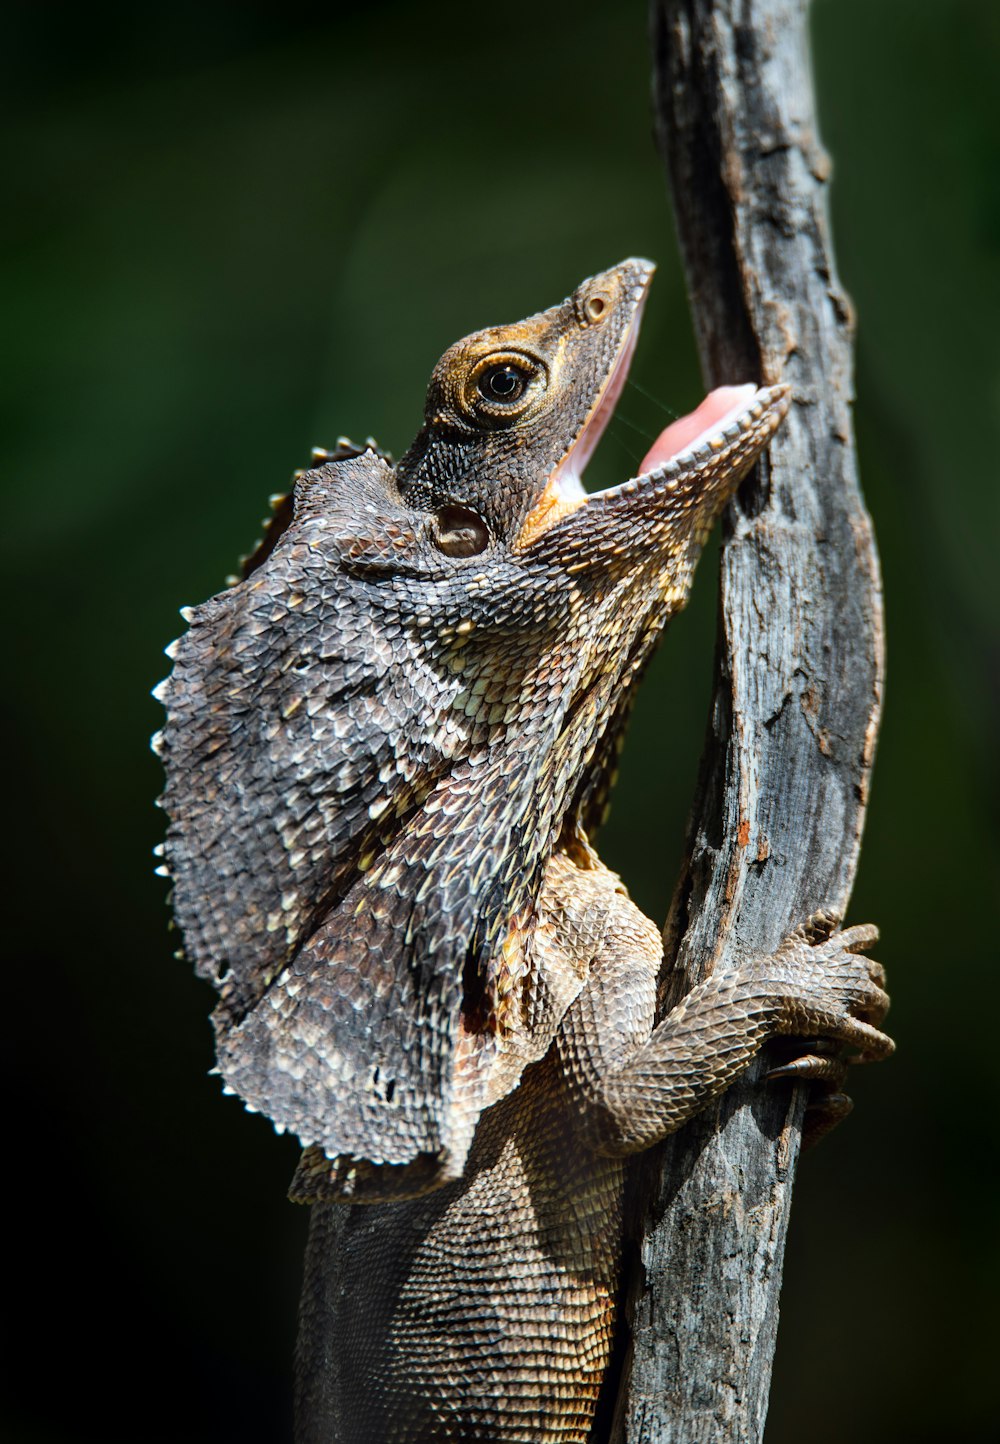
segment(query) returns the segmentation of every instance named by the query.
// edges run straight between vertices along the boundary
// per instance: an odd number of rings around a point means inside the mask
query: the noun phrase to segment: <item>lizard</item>
[[[299,1444],[428,1444],[432,1441],[587,1441],[612,1352],[620,1284],[625,1161],[681,1125],[727,1087],[772,1038],[807,1039],[774,1075],[816,1080],[835,1116],[846,1062],[886,1058],[884,970],[865,954],[878,932],[817,914],[766,957],[745,949],[656,1021],[662,939],[594,849],[636,684],[670,617],[685,604],[698,557],[715,521],[782,421],[792,399],[782,384],[721,387],[657,438],[633,479],[588,496],[580,479],[627,376],[654,267],[634,258],[583,282],[566,301],[516,324],[477,331],[448,349],[432,373],[421,430],[397,464],[374,444],[316,453],[236,584],[192,610],[159,695],[167,720],[154,742],[166,768],[164,863],[188,957],[219,992],[214,1021],[222,1086],[303,1144],[289,1195],[312,1206],[296,1363]]]

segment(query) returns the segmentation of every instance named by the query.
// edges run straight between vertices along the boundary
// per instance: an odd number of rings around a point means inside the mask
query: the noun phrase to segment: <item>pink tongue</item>
[[[646,473],[654,470],[685,449],[704,434],[715,432],[730,415],[733,419],[749,406],[758,388],[753,382],[740,386],[725,386],[713,390],[694,411],[672,423],[660,435],[640,464],[640,473]]]

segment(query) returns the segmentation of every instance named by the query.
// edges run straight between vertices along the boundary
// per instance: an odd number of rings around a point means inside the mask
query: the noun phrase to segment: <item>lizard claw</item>
[[[815,1052],[808,1052],[769,1070],[765,1076],[767,1080],[782,1078],[792,1078],[798,1081],[834,1082],[839,1086],[845,1081],[848,1064],[846,1060],[831,1054]]]
[[[765,1076],[768,1081],[785,1078],[811,1084],[803,1125],[802,1149],[811,1148],[844,1120],[853,1110],[853,1102],[843,1088],[851,1061],[837,1054],[834,1045],[815,1039],[809,1050],[798,1054],[770,1069]]]
[[[769,1080],[786,1078],[811,1084],[803,1125],[802,1140],[803,1149],[811,1148],[844,1120],[853,1110],[853,1102],[843,1089],[850,1061],[834,1052],[832,1044],[815,1041],[811,1050],[800,1054],[769,1070],[765,1076]]]

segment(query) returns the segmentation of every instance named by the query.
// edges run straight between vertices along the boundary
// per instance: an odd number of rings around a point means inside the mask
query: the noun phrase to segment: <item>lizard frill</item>
[[[168,716],[159,746],[167,772],[165,865],[174,880],[174,908],[196,970],[217,986],[218,1064],[227,1088],[326,1156],[408,1169],[435,1182],[460,1171],[480,1110],[513,1087],[525,1064],[543,1055],[554,1034],[532,1032],[534,900],[559,835],[579,836],[582,853],[632,685],[671,614],[685,602],[696,557],[716,515],[777,428],[788,402],[784,389],[729,388],[659,438],[639,477],[588,499],[578,478],[623,384],[652,267],[630,260],[586,282],[564,303],[516,325],[479,332],[447,351],[432,376],[424,428],[396,468],[374,449],[318,465],[298,478],[287,524],[245,579],[192,611],[160,695]]]

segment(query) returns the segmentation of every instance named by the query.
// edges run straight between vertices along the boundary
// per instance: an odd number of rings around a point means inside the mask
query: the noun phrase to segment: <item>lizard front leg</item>
[[[587,985],[564,1017],[557,1039],[565,1084],[588,1139],[598,1153],[619,1155],[642,1151],[674,1131],[732,1083],[767,1041],[782,1034],[822,1039],[857,1050],[853,1061],[871,1061],[888,1056],[895,1046],[878,1028],[889,1006],[881,966],[857,952],[877,940],[873,927],[856,927],[818,937],[815,919],[789,936],[774,954],[750,956],[734,967],[722,969],[694,989],[654,1028],[655,977],[660,954],[650,946],[649,926],[626,897],[618,897],[601,954],[594,960]],[[784,1070],[798,1077],[830,1077],[828,1058],[812,1053]]]

